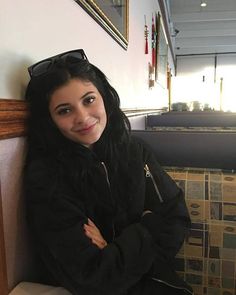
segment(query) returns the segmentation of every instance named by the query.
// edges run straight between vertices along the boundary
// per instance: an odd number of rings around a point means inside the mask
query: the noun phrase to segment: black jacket
[[[105,163],[101,162],[95,154],[85,147],[78,145],[49,157],[43,156],[35,158],[27,167],[25,177],[26,185],[28,221],[40,255],[45,265],[59,283],[76,295],[105,295],[142,294],[133,292],[134,286],[147,279],[151,279],[178,288],[188,289],[187,285],[179,279],[173,270],[173,259],[183,243],[190,222],[182,192],[168,175],[161,168],[150,151],[136,139],[132,138],[128,147],[128,156],[121,160],[116,171]],[[87,222],[88,217],[97,225],[108,244],[102,251],[95,245],[84,234],[83,224]],[[142,217],[142,212],[147,209],[153,212]]]

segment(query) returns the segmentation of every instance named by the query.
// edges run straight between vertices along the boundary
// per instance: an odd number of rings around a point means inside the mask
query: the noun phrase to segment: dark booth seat
[[[236,132],[218,131],[160,131],[138,130],[133,130],[132,134],[142,139],[151,146],[160,164],[164,166],[194,167],[227,169],[232,170],[236,169]]]

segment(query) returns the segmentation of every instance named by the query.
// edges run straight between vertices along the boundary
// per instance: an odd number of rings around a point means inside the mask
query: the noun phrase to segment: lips
[[[76,132],[85,135],[83,134],[87,134],[92,131],[92,130],[95,126],[97,122],[94,123],[88,126],[84,127],[82,129],[78,129],[74,131]]]

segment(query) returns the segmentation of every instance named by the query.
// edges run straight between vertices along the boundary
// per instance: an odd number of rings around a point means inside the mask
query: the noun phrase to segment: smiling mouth
[[[96,121],[95,123],[89,126],[82,129],[77,130],[76,132],[80,133],[81,134],[86,134],[90,132],[95,126],[96,125]]]

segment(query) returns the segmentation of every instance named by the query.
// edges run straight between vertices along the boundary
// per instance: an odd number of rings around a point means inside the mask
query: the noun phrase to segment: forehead
[[[98,90],[94,84],[90,81],[78,79],[73,79],[69,81],[69,82],[62,86],[56,89],[52,94],[50,98],[50,105],[53,104],[60,102],[61,103],[66,103],[67,101],[71,101],[75,99],[81,99],[88,94],[94,93],[98,96],[101,96]]]
[[[99,92],[95,85],[91,82],[86,80],[77,79],[73,79],[69,81],[66,84],[59,87],[53,92],[51,96],[53,97],[53,96],[61,94],[65,95],[66,94],[70,94],[75,93],[73,94],[79,93],[83,93],[87,91]]]

